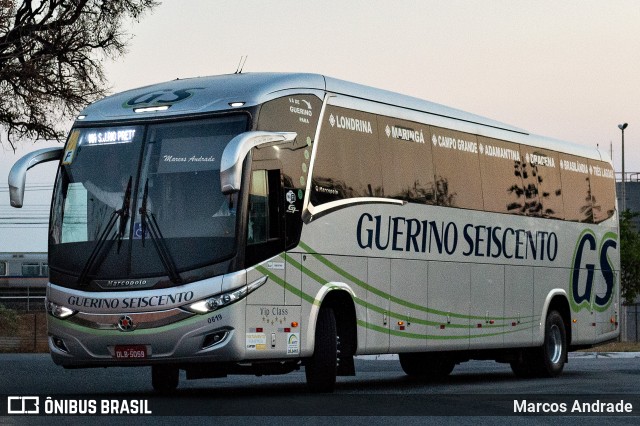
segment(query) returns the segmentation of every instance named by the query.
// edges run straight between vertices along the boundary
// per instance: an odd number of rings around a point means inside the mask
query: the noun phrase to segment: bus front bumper
[[[245,350],[245,337],[243,332],[245,321],[245,299],[208,314],[196,314],[177,309],[153,312],[100,315],[79,313],[67,319],[60,319],[48,314],[48,340],[51,356],[56,364],[71,368],[148,365],[163,363],[171,363],[176,364],[198,362],[233,362],[243,359]]]

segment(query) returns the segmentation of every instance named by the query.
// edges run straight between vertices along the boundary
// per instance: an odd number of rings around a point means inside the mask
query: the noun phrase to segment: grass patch
[[[581,352],[640,352],[640,342],[611,342],[606,344],[594,347],[589,349],[581,350]]]

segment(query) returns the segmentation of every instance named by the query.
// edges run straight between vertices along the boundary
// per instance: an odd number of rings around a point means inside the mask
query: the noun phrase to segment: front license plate
[[[114,351],[114,357],[117,359],[127,360],[144,359],[148,357],[147,346],[145,345],[123,345],[119,346],[115,346]]]

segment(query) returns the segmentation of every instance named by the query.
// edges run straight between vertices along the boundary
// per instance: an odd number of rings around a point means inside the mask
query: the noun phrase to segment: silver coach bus
[[[64,148],[38,150],[17,161],[9,177],[12,206],[21,207],[27,169],[45,161],[59,161],[50,217],[47,300],[49,345],[54,362],[67,368],[151,365],[153,387],[161,392],[177,388],[181,368],[189,379],[220,377],[234,373],[281,374],[304,367],[309,386],[316,391],[333,391],[337,375],[355,375],[354,355],[397,353],[405,373],[421,378],[448,375],[458,363],[473,359],[491,359],[509,363],[518,376],[558,376],[570,351],[618,337],[619,263],[618,217],[612,163],[598,150],[548,139],[505,124],[421,100],[318,75],[258,73],[176,80],[112,95],[87,107],[75,121]]]

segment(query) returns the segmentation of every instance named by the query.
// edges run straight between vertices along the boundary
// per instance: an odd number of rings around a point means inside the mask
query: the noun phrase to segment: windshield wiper
[[[139,211],[141,218],[142,243],[144,248],[145,240],[147,229],[149,229],[152,242],[171,281],[175,284],[179,284],[183,282],[172,257],[166,245],[166,241],[161,232],[156,219],[152,212],[148,211],[148,186],[149,182],[147,178],[144,189],[142,203]]]
[[[87,286],[86,278],[101,262],[96,264],[96,260],[99,254],[101,253],[105,243],[119,216],[120,218],[119,230],[116,236],[118,241],[118,253],[119,253],[124,233],[129,216],[129,212],[131,196],[132,177],[130,176],[124,197],[121,209],[114,211],[104,229],[98,238],[94,247],[77,281],[78,285],[83,286]]]
[[[122,208],[119,213],[120,217],[119,232],[118,230],[117,239],[118,243],[117,252],[119,254],[122,243],[122,241],[127,224],[128,220],[130,216],[129,214],[131,197],[132,181],[132,177],[130,176],[124,198]]]

